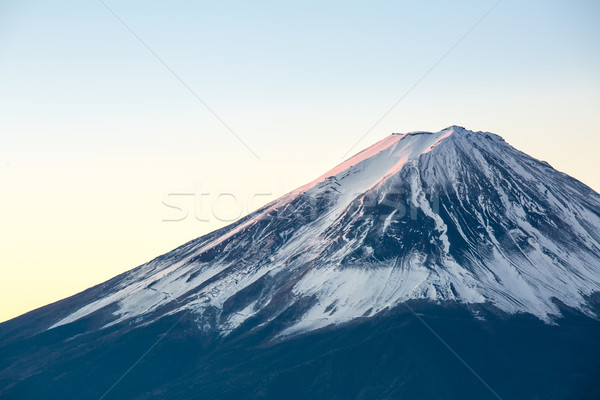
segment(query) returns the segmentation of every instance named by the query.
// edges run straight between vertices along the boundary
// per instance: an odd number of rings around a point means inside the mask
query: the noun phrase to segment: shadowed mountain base
[[[340,327],[331,327],[276,343],[270,341],[270,332],[260,330],[244,336],[222,338],[201,333],[194,322],[184,317],[134,369],[106,395],[104,399],[242,399],[255,398],[278,399],[373,399],[396,398],[425,399],[498,399],[486,384],[502,399],[594,399],[600,397],[600,323],[576,313],[566,313],[559,326],[548,325],[530,316],[508,318],[492,308],[478,310],[485,320],[475,319],[471,310],[453,304],[442,307],[415,301],[410,307],[482,378],[475,376],[406,306],[376,318],[360,319]],[[90,333],[70,339],[76,324],[38,335],[19,345],[0,348],[5,358],[11,355],[20,359],[19,366],[0,373],[1,399],[58,398],[99,399],[156,340],[173,325],[179,316],[172,316],[145,327],[134,328],[123,333],[123,326],[114,328],[118,335]],[[46,361],[46,368],[29,376],[39,362],[40,356]]]

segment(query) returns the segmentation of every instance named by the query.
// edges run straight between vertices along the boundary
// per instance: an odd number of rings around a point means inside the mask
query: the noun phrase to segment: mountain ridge
[[[584,185],[509,146],[501,137],[487,132],[472,132],[455,125],[438,132],[412,132],[402,135],[392,134],[350,158],[320,177],[274,201],[232,225],[188,243],[144,265],[136,272],[125,273],[117,290],[83,306],[51,325],[53,329],[109,306],[118,310],[109,325],[151,315],[158,309],[167,309],[165,316],[184,308],[199,314],[199,325],[228,334],[249,318],[262,315],[265,324],[297,302],[314,303],[299,318],[300,322],[281,331],[282,335],[305,332],[393,308],[407,299],[477,303],[490,302],[508,313],[528,312],[550,324],[559,313],[553,298],[594,317],[584,298],[600,288],[598,265],[600,234],[600,197]],[[541,176],[559,179],[563,186],[546,188],[541,182]],[[573,256],[561,249],[572,241],[578,241],[580,254]],[[552,288],[551,278],[565,284],[559,291]],[[252,298],[242,298],[241,293],[253,293]],[[573,236],[558,232],[559,225]],[[567,204],[574,199],[583,207]],[[503,254],[510,244],[512,254]],[[542,271],[540,265],[553,267]],[[511,222],[500,221],[499,215]]]

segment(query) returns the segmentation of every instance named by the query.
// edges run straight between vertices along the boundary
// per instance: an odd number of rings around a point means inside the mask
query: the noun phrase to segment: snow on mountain
[[[111,320],[107,326],[126,321],[135,324],[144,324],[185,309],[193,313],[201,329],[216,329],[225,335],[243,325],[249,330],[289,315],[278,335],[289,335],[373,315],[411,299],[491,304],[508,313],[530,313],[549,323],[560,314],[557,301],[592,316],[586,297],[600,290],[600,196],[578,181],[513,148],[496,135],[453,126],[436,133],[420,132],[390,135],[310,183],[287,194],[234,224],[195,240],[103,284],[99,295],[63,315],[49,329],[64,325],[96,312],[106,312]]]

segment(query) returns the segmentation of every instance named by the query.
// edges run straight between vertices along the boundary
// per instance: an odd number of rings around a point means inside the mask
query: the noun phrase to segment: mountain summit
[[[266,346],[294,343],[319,332],[346,332],[355,324],[388,322],[401,305],[417,304],[424,313],[450,306],[464,311],[476,323],[523,318],[545,332],[574,315],[586,321],[597,321],[596,293],[600,291],[600,195],[580,182],[511,147],[498,135],[451,126],[438,132],[413,132],[388,136],[309,183],[285,195],[231,225],[194,240],[143,265],[77,295],[0,325],[0,347],[31,343],[57,351],[70,347],[71,340],[86,350],[93,341],[110,344],[126,336],[134,337],[185,314],[188,329],[223,346],[250,337]],[[34,359],[14,354],[0,373],[0,382],[39,380],[56,389],[60,379],[44,370]],[[56,357],[49,349],[46,362]],[[217,398],[227,391],[211,391]]]
[[[585,299],[600,287],[600,197],[583,184],[512,148],[497,135],[452,126],[437,133],[417,132],[390,135],[310,183],[286,195],[236,223],[187,244],[104,285],[102,291],[55,322],[50,328],[70,323],[102,309],[110,309],[109,325],[134,319],[147,322],[186,309],[196,314],[202,327],[228,333],[247,321],[249,326],[270,322],[286,311],[295,310],[293,322],[280,332],[284,336],[375,314],[410,299],[450,300],[468,304],[489,303],[508,313],[528,312],[550,323],[560,313],[556,301],[592,316]]]

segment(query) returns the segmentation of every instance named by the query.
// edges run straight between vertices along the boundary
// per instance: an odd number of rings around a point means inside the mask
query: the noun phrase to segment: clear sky
[[[100,1],[2,1],[0,5],[0,320],[4,320],[90,287],[212,230],[310,180],[338,164],[351,148],[354,153],[393,132],[441,129],[454,124],[499,134],[514,146],[599,190],[600,108],[600,3],[593,1],[502,1],[481,20],[497,1],[296,1],[197,1],[105,1],[132,32]],[[201,98],[257,156],[247,149],[191,92]],[[400,103],[364,138],[365,133],[401,98]],[[167,65],[160,62],[135,34]]]

